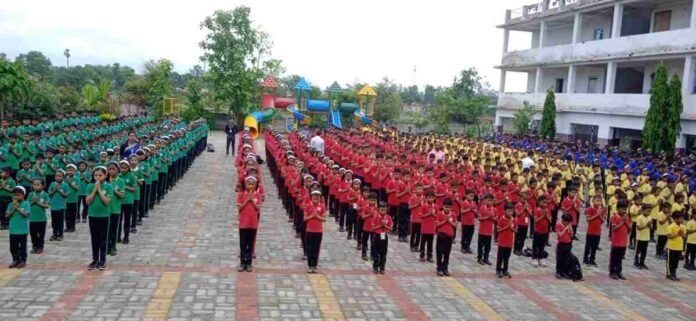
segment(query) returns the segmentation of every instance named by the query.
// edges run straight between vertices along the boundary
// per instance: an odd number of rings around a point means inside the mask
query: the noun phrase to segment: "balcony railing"
[[[545,0],[527,5],[526,5],[521,8],[510,10],[511,14],[510,19],[525,18],[529,18],[546,12],[550,10],[562,9],[567,6],[579,5],[588,3],[604,1],[611,1],[609,0]]]

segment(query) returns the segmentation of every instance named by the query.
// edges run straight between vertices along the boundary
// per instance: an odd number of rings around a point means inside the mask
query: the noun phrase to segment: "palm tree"
[[[70,53],[70,49],[65,49],[64,51],[64,55],[66,58],[67,62],[66,64],[68,69],[69,67],[69,60],[71,55]]]

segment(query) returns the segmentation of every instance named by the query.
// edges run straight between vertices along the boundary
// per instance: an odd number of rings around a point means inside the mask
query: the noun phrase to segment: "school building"
[[[503,58],[499,66],[501,77],[495,123],[497,129],[504,132],[513,130],[513,113],[526,102],[540,111],[549,88],[555,91],[557,111],[556,126],[560,139],[584,139],[599,143],[634,148],[639,145],[645,116],[649,108],[652,83],[656,67],[660,62],[666,65],[669,79],[676,74],[683,82],[684,111],[682,115],[682,131],[677,143],[678,148],[693,149],[696,145],[696,31],[696,0],[546,0],[505,12],[505,24],[497,26],[504,30]],[[508,77],[526,78],[526,92],[506,92],[506,81]],[[531,42],[521,50],[508,50],[511,39],[531,36]],[[535,123],[541,118],[541,112],[535,114]]]

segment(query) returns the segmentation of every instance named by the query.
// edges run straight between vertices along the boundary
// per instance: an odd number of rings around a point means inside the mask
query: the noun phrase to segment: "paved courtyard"
[[[510,269],[513,279],[496,279],[493,267],[477,265],[474,257],[454,251],[450,263],[452,277],[438,278],[433,263],[421,263],[404,243],[390,242],[386,275],[373,276],[370,267],[333,223],[327,223],[320,256],[320,274],[306,275],[297,238],[292,234],[267,171],[264,178],[268,195],[263,208],[253,273],[237,273],[238,233],[233,183],[237,179],[232,157],[224,156],[224,134],[216,132],[209,139],[217,148],[217,153],[205,153],[196,161],[189,172],[126,245],[119,245],[119,256],[109,258],[107,271],[86,271],[91,256],[87,224],[81,224],[60,243],[47,242],[44,254],[29,255],[27,267],[21,270],[5,268],[11,262],[6,231],[1,231],[0,272],[0,320],[369,320],[696,320],[696,273],[679,269],[682,282],[665,281],[663,261],[648,257],[649,272],[632,268],[632,250],[623,264],[628,281],[612,281],[607,274],[609,244],[604,236],[598,258],[599,268],[584,268],[585,282],[577,283],[555,279],[553,265],[542,269],[532,267],[528,259],[512,256]],[[584,246],[581,241],[574,244],[574,253],[580,254]]]

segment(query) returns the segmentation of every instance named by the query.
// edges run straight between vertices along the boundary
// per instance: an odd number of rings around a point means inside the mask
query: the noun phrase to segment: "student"
[[[583,258],[583,263],[587,265],[597,266],[595,259],[597,250],[599,246],[601,237],[603,224],[606,219],[606,211],[603,205],[602,194],[594,194],[592,201],[592,206],[585,211],[587,223],[587,227],[585,247]]]
[[[12,255],[13,261],[8,268],[22,268],[26,265],[27,255],[27,235],[29,231],[30,204],[24,200],[27,191],[21,186],[16,186],[13,190],[13,197],[12,201],[8,206],[5,212],[9,221],[9,234],[10,250]]]
[[[683,223],[683,216],[682,212],[677,212],[672,215],[673,222],[669,225],[667,237],[668,238],[667,247],[667,274],[666,278],[673,281],[679,281],[677,274],[677,270],[684,246],[684,238],[686,235],[686,229]]]
[[[337,190],[336,201],[338,209],[338,214],[339,232],[344,232],[345,230],[347,213],[348,211],[348,205],[346,197],[348,196],[348,192],[351,190],[352,178],[352,171],[346,170],[341,178],[337,183]]]
[[[10,167],[3,167],[0,176],[0,208],[2,209],[0,215],[0,230],[7,230],[8,228],[9,219],[6,215],[5,209],[7,209],[7,207],[12,201],[13,195],[13,191],[16,185],[15,180],[13,179],[11,174],[12,170]]]
[[[66,201],[65,216],[66,228],[65,232],[70,233],[75,232],[76,220],[79,220],[78,213],[78,195],[80,187],[79,182],[75,175],[77,168],[74,164],[68,164],[66,167],[66,176],[64,180],[67,186],[65,190],[67,192]]]
[[[61,169],[58,169],[55,174],[55,179],[49,188],[48,193],[51,198],[50,204],[52,225],[52,236],[48,241],[63,241],[64,222],[66,203],[66,198],[68,195],[68,186],[64,181],[65,172]]]
[[[629,209],[629,215],[632,221],[631,228],[631,232],[629,238],[629,248],[634,250],[636,245],[637,227],[637,219],[641,216],[642,198],[637,192],[634,192],[634,197],[633,195],[632,203]],[[630,186],[637,191],[637,183],[634,183]]]
[[[523,255],[523,251],[527,234],[529,222],[533,219],[533,211],[527,199],[528,188],[525,186],[520,191],[520,196],[518,202],[514,205],[514,209],[517,231],[515,234],[514,247],[514,254],[519,256]]]
[[[484,196],[484,202],[479,209],[478,213],[479,227],[478,239],[477,262],[482,265],[493,265],[489,260],[489,255],[491,246],[492,238],[498,215],[497,215],[495,207],[493,205],[493,195],[487,192]]]
[[[93,175],[95,182],[88,185],[86,200],[89,206],[89,222],[92,252],[92,261],[87,268],[90,270],[96,269],[103,270],[106,268],[106,260],[107,240],[110,212],[111,212],[110,205],[113,194],[113,186],[107,182],[107,169],[102,166],[96,166]]]
[[[366,185],[361,187],[361,194],[356,203],[356,214],[355,235],[354,239],[356,240],[356,250],[362,250],[362,241],[364,221],[363,222],[362,216],[364,212],[368,207],[368,201],[370,197],[370,187]]]
[[[80,207],[79,213],[83,223],[87,223],[87,212],[88,212],[86,200],[86,189],[87,185],[91,182],[91,171],[87,167],[87,163],[83,161],[78,163],[78,173],[75,174],[78,178],[80,187],[78,194],[78,203]]]
[[[259,221],[260,208],[262,203],[262,198],[258,191],[257,185],[258,181],[254,176],[248,176],[245,180],[245,189],[238,194],[237,201],[237,206],[239,213],[239,227],[240,249],[240,265],[237,272],[252,272],[253,249],[253,245],[257,232]]]
[[[577,236],[578,218],[581,207],[581,200],[577,196],[578,191],[576,186],[571,186],[567,192],[568,194],[564,200],[562,201],[561,208],[563,211],[571,215],[572,219],[573,233],[573,240],[578,240]]]
[[[346,220],[347,240],[352,240],[354,236],[358,234],[356,225],[357,221],[357,217],[358,201],[360,196],[361,182],[358,178],[352,180],[350,188],[346,196],[347,207],[348,205]]]
[[[570,278],[569,274],[570,270],[569,262],[571,261],[572,249],[572,238],[573,234],[572,225],[572,216],[568,213],[562,213],[561,221],[556,224],[557,243],[556,254],[556,277],[560,279],[566,278]]]
[[[28,159],[23,159],[21,163],[21,168],[17,172],[16,177],[17,185],[24,187],[27,191],[31,190],[32,186],[33,171],[31,168],[31,161]]]
[[[508,271],[508,265],[515,239],[515,235],[517,232],[517,220],[513,217],[515,212],[514,210],[515,206],[512,202],[505,203],[504,211],[504,215],[500,217],[497,223],[498,239],[498,247],[496,267],[496,274],[500,279],[501,277],[512,278]],[[526,231],[525,233],[522,235],[526,235]]]
[[[371,241],[372,235],[372,225],[373,219],[376,214],[377,210],[377,204],[378,194],[375,192],[369,192],[369,196],[367,204],[361,208],[361,212],[360,214],[362,221],[362,228],[361,243],[360,247],[362,251],[362,258],[364,261],[368,261],[367,253],[369,241]],[[372,259],[374,256],[374,248],[372,248],[370,252]]]
[[[666,259],[665,246],[667,242],[668,238],[667,236],[671,218],[671,210],[672,206],[669,202],[665,202],[660,206],[661,210],[657,215],[657,219],[652,222],[657,224],[656,234],[657,236],[656,251],[655,257],[659,259]]]
[[[110,210],[107,251],[108,255],[114,256],[118,254],[116,245],[119,234],[119,224],[122,208],[122,201],[125,195],[125,185],[124,181],[119,174],[120,171],[119,164],[114,161],[109,164],[107,169],[109,176],[108,182],[113,186],[113,196],[109,205]]]
[[[460,252],[467,254],[472,254],[471,245],[475,229],[475,222],[478,211],[477,205],[475,199],[475,191],[472,189],[466,189],[466,198],[459,205],[461,215],[460,219],[462,227],[461,246]]]
[[[421,233],[420,254],[419,258],[421,262],[425,262],[427,253],[427,262],[433,262],[433,244],[438,207],[436,203],[435,204],[436,198],[434,191],[428,191],[426,194],[426,203],[424,204],[420,214],[421,224]]]
[[[687,239],[685,263],[684,268],[688,270],[696,270],[696,266],[694,265],[696,260],[696,215],[692,212],[691,218],[686,224],[686,237]]]
[[[643,204],[642,207],[641,216],[638,217],[636,221],[636,237],[637,241],[634,262],[634,266],[639,269],[649,269],[645,264],[645,258],[647,254],[647,250],[650,240],[650,235],[652,220],[650,216],[651,208],[648,204]]]
[[[307,255],[308,273],[317,273],[317,267],[323,232],[323,224],[326,220],[326,208],[321,199],[321,191],[317,190],[313,190],[310,194],[312,204],[305,209],[304,217],[304,221],[306,225],[306,249]]]
[[[611,218],[611,227],[612,231],[611,238],[611,246],[609,270],[611,278],[625,280],[625,278],[622,273],[622,263],[628,244],[628,240],[631,224],[631,219],[628,213],[628,205],[627,201],[622,199],[617,202],[617,211]]]
[[[420,217],[423,207],[425,203],[423,190],[423,186],[418,182],[415,186],[415,194],[410,197],[408,204],[410,212],[410,239],[409,241],[411,252],[419,252],[420,245],[421,239],[421,224],[422,222]]]
[[[409,202],[413,194],[414,185],[411,179],[411,174],[409,170],[404,170],[402,176],[402,183],[397,191],[397,196],[399,199],[399,208],[397,218],[398,222],[397,223],[399,242],[405,243],[408,242],[410,224],[411,212]]]
[[[119,228],[123,227],[123,233],[122,244],[129,244],[129,238],[131,233],[135,234],[137,231],[136,225],[134,223],[134,218],[136,215],[134,211],[134,203],[135,193],[137,189],[137,185],[136,178],[131,171],[131,167],[129,162],[125,160],[119,161],[120,175],[124,182],[125,194],[121,202],[121,208],[122,210],[120,220],[118,224]],[[119,239],[121,237],[120,232],[118,232]]]
[[[436,251],[437,265],[437,276],[449,276],[449,259],[453,242],[456,235],[457,218],[457,214],[452,211],[454,203],[451,198],[447,197],[443,200],[442,210],[438,213],[436,221],[437,237]]]
[[[371,245],[374,252],[373,271],[374,274],[385,274],[385,269],[388,246],[388,236],[393,227],[393,220],[390,214],[388,216],[388,207],[386,202],[379,202],[378,212],[372,219],[373,234],[372,245]]]
[[[47,220],[46,211],[49,207],[50,198],[47,193],[43,191],[43,180],[39,179],[34,179],[33,184],[33,190],[29,195],[28,200],[30,204],[29,230],[31,237],[32,245],[32,249],[31,253],[36,254],[41,254],[44,249],[44,245]]]

